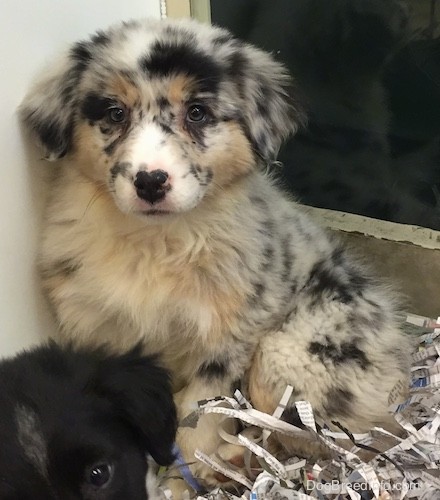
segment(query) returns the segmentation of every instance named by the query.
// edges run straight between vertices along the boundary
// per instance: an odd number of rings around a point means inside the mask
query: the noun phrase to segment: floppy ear
[[[159,465],[170,465],[175,459],[172,451],[177,428],[177,419],[176,410],[172,396],[170,378],[168,372],[159,366],[154,356],[142,356],[141,351],[141,346],[139,345],[132,350],[123,355],[106,358],[100,362],[93,385],[93,389],[112,403],[115,412],[134,430],[146,452],[150,454]]]
[[[254,149],[268,165],[275,160],[282,142],[306,121],[305,114],[300,105],[296,102],[294,85],[291,77],[285,67],[273,59],[271,55],[252,46],[243,43],[240,50],[235,53],[236,61],[232,56],[232,63],[241,87],[241,93],[243,98],[244,120],[246,128]]]
[[[19,112],[23,121],[28,129],[34,134],[45,149],[45,157],[49,160],[56,160],[66,155],[71,150],[74,123],[75,119],[77,87],[83,73],[91,59],[90,45],[86,42],[79,42],[73,46],[71,50],[62,56],[57,63],[36,82],[22,102]]]

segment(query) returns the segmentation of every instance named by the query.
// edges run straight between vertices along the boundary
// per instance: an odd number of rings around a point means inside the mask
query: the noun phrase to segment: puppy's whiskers
[[[95,191],[95,192],[90,199],[82,215],[81,219],[84,219],[88,212],[91,208],[96,202],[97,200],[106,194],[106,191],[101,188]]]

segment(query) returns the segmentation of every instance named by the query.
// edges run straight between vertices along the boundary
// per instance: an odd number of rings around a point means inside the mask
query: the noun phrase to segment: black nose
[[[141,171],[136,174],[136,178],[134,182],[137,194],[140,198],[153,204],[154,203],[164,198],[167,189],[164,185],[168,178],[168,174],[164,171],[160,170],[156,170],[149,172]]]

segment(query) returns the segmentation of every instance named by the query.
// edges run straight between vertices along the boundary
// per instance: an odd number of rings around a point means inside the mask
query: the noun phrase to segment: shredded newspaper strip
[[[374,428],[364,434],[352,434],[342,427],[336,432],[327,427],[324,422],[317,422],[310,404],[304,400],[295,403],[303,428],[299,428],[280,420],[293,388],[288,387],[274,414],[270,415],[255,410],[238,390],[233,397],[218,397],[197,403],[199,408],[180,425],[195,426],[200,415],[211,413],[223,415],[223,419],[239,419],[244,430],[236,436],[229,435],[223,428],[218,430],[224,441],[241,444],[245,449],[243,470],[217,458],[209,457],[197,449],[195,459],[200,460],[225,476],[234,480],[238,486],[228,491],[219,488],[196,497],[197,499],[224,500],[305,500],[309,499],[330,500],[400,500],[404,499],[423,500],[440,500],[440,317],[436,320],[408,314],[405,328],[420,339],[418,350],[414,353],[409,394],[406,400],[402,400],[402,394],[408,394],[405,380],[398,383],[389,395],[390,410],[402,428],[402,435],[396,436],[382,428]],[[332,451],[331,458],[313,463],[300,457],[293,457],[281,462],[266,449],[267,438],[273,431],[289,436],[297,436],[314,442],[319,441]],[[250,467],[251,457],[258,462],[261,468]],[[164,498],[173,499],[169,491],[163,490]],[[368,460],[361,457],[367,457],[364,450],[368,450]]]

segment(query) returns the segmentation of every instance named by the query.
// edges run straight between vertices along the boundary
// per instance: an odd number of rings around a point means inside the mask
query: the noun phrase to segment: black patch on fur
[[[235,121],[239,123],[242,127],[242,129],[244,129],[244,127],[242,117],[240,111],[236,109],[237,110],[220,110],[217,115],[218,121],[228,122],[231,121]],[[242,131],[245,133],[247,139],[249,139],[248,134],[247,136],[246,129]]]
[[[267,220],[258,221],[260,222],[258,229],[257,229],[260,234],[265,237],[271,241],[273,240],[276,235],[276,228],[275,223],[271,219],[267,219]]]
[[[314,265],[311,271],[308,282],[305,287],[308,291],[315,298],[313,306],[324,296],[331,296],[332,298],[346,304],[352,302],[356,296],[360,296],[364,290],[369,281],[366,277],[358,273],[358,271],[347,266],[337,265],[330,268],[327,260],[321,260]]]
[[[109,156],[113,153],[116,147],[121,141],[122,136],[119,136],[104,148],[104,152]]]
[[[253,293],[250,294],[248,298],[248,302],[251,307],[257,307],[263,310],[264,310],[263,299],[264,294],[266,290],[265,284],[261,283],[253,283]]]
[[[335,388],[331,388],[327,395],[326,402],[323,406],[325,411],[330,418],[337,417],[345,417],[351,414],[351,409],[354,398],[354,395],[347,389]]]
[[[72,59],[80,63],[80,68],[76,67],[79,69],[85,69],[89,63],[92,58],[92,54],[90,50],[89,44],[86,42],[77,42],[72,48],[70,52]]]
[[[262,100],[258,100],[257,105],[257,109],[260,116],[264,119],[268,117],[270,113],[269,114],[269,109],[265,100],[261,99]]]
[[[184,125],[185,130],[187,131],[196,142],[193,141],[194,144],[198,143],[202,148],[206,147],[205,142],[205,127],[207,123],[202,124],[196,123],[191,123],[186,121]]]
[[[227,363],[224,361],[217,360],[213,361],[207,361],[201,364],[197,371],[197,376],[208,379],[219,378],[224,378],[227,373]]]
[[[166,97],[162,96],[157,99],[157,106],[162,110],[166,109],[170,107],[170,103],[168,99]]]
[[[230,390],[231,393],[234,394],[236,390],[242,391],[242,383],[241,379],[237,379],[232,382]]]
[[[365,371],[371,364],[366,355],[358,346],[355,340],[342,343],[338,346],[333,342],[329,336],[326,336],[324,344],[317,342],[311,342],[308,348],[309,353],[313,355],[317,355],[320,360],[323,364],[329,363],[337,364],[353,362],[357,364]]]
[[[229,56],[227,60],[228,67],[227,69],[228,75],[234,78],[234,79],[243,75],[246,71],[248,67],[249,63],[249,59],[239,50],[234,50]]]
[[[189,172],[198,182],[200,186],[205,186],[209,185],[212,180],[213,176],[213,172],[211,168],[207,167],[205,171],[197,164],[191,164],[190,167]]]
[[[129,162],[118,162],[110,169],[111,179],[113,183],[114,183],[118,175],[122,175],[123,177],[127,177],[127,170],[131,168],[132,164]]]
[[[254,297],[257,299],[261,299],[261,298],[265,291],[265,285],[261,283],[257,283],[255,284],[254,285]]]
[[[216,93],[222,76],[222,71],[220,66],[216,64],[213,58],[188,43],[174,43],[167,41],[157,41],[152,47],[150,53],[141,59],[139,63],[142,70],[150,77],[159,77],[182,74],[194,77],[197,82],[199,90],[202,92]]]
[[[290,241],[291,241],[290,237],[285,237],[282,242],[282,264],[283,268],[281,278],[283,282],[289,281],[291,274],[292,266],[294,258],[291,249]]]
[[[165,123],[161,121],[160,120],[159,125],[163,132],[167,133],[165,134],[173,135],[174,133],[174,132],[170,126]]]
[[[81,111],[83,116],[87,119],[93,122],[101,120],[106,116],[107,112],[110,108],[116,104],[115,100],[93,93],[89,93],[85,98],[81,106]]]
[[[201,182],[200,181],[200,185],[205,186],[211,183],[214,175],[213,171],[210,167],[206,167],[208,168],[205,171],[205,180]]]
[[[64,128],[56,119],[51,120],[49,119],[42,121],[32,115],[28,117],[29,122],[42,142],[51,152],[55,152],[59,158],[63,157],[68,152],[73,131],[73,126],[72,122],[68,123]]]
[[[163,132],[170,135],[174,135],[175,133],[170,126],[157,116],[152,117],[152,121],[160,127]]]
[[[240,51],[238,50],[231,53],[227,60],[227,73],[229,77],[233,80],[237,87],[239,94],[242,98],[246,98],[246,88],[245,84],[246,78],[245,76],[246,70],[249,65],[249,59]]]
[[[101,31],[97,31],[91,38],[91,42],[96,45],[103,46],[107,45],[109,44],[111,40],[110,38],[105,32]]]
[[[201,167],[197,168],[198,166],[194,164],[191,164],[189,170],[192,176],[196,178],[196,180],[200,182],[200,178],[199,171],[200,173],[200,168]]]
[[[273,265],[273,263],[274,249],[272,245],[268,243],[264,248],[263,251],[264,262],[262,267],[264,271],[266,271],[270,269]]]
[[[333,250],[333,251],[331,255],[331,260],[334,266],[340,266],[344,264],[345,260],[344,256],[346,256],[342,247],[338,247]]]
[[[297,293],[298,289],[298,282],[296,280],[292,280],[292,282],[290,284],[289,288],[291,295],[295,295]]]
[[[73,259],[63,259],[65,260],[58,261],[53,264],[52,271],[56,274],[61,274],[67,277],[73,274],[78,271],[81,267],[81,263],[77,262]]]
[[[222,34],[217,36],[213,39],[212,43],[215,45],[223,45],[227,43],[232,41],[233,39],[232,35],[228,33],[224,33]]]
[[[299,428],[304,429],[306,429],[306,427],[302,422],[299,416],[296,406],[295,405],[289,407],[285,409],[280,419]]]

